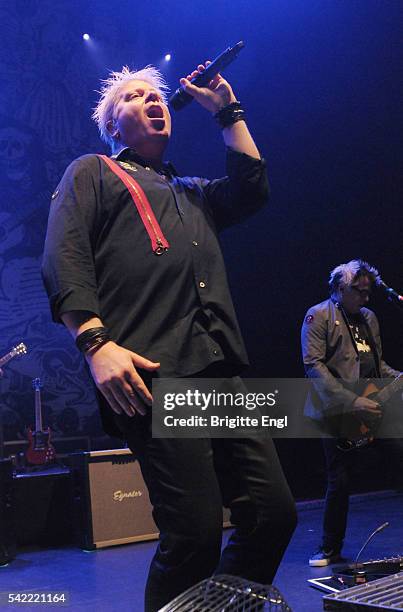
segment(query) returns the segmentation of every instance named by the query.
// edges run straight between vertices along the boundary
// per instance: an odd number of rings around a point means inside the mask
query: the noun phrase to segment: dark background
[[[0,44],[0,223],[7,221],[7,231],[0,239],[0,350],[2,354],[22,338],[29,346],[30,354],[5,368],[1,398],[7,454],[18,447],[10,442],[24,439],[26,425],[33,421],[32,377],[42,376],[44,412],[58,439],[73,438],[67,450],[103,444],[92,393],[85,370],[66,331],[52,324],[38,273],[50,196],[68,163],[80,154],[104,151],[90,118],[100,80],[111,69],[120,70],[123,64],[139,69],[149,62],[161,68],[173,90],[180,79],[202,60],[210,59],[240,39],[247,45],[225,74],[246,109],[249,126],[269,166],[272,194],[269,207],[247,222],[222,234],[222,243],[235,302],[252,363],[251,377],[302,377],[299,341],[300,324],[308,307],[326,298],[328,272],[338,264],[360,256],[378,268],[387,283],[403,292],[401,240],[403,180],[402,175],[402,89],[403,57],[401,40],[403,9],[402,0],[253,0],[172,2],[15,0],[0,6],[1,37]],[[173,117],[173,137],[167,154],[181,173],[214,177],[224,174],[224,152],[220,132],[209,114],[194,103]],[[318,441],[282,441],[279,450],[293,488],[301,498],[322,493],[322,469]],[[402,341],[403,317],[381,294],[371,302],[380,319],[386,360],[395,367],[403,369]],[[355,486],[365,488],[384,486],[383,472],[369,450],[365,473],[362,469]],[[163,61],[167,52],[173,55],[170,63]],[[91,41],[81,39],[84,32],[91,34]]]

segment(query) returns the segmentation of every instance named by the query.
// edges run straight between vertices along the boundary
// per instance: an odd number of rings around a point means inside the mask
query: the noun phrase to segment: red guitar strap
[[[99,154],[98,157],[102,159],[109,167],[121,180],[125,185],[129,192],[146,229],[150,239],[153,252],[157,255],[161,255],[168,250],[170,245],[164,236],[152,209],[149,201],[141,186],[126,172],[121,168],[117,162],[105,155]]]

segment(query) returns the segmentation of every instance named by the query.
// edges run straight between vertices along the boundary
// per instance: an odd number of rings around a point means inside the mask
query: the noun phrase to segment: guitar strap
[[[151,207],[151,205],[145,193],[139,183],[133,179],[133,177],[123,170],[119,164],[107,156],[99,153],[98,157],[107,164],[114,174],[118,176],[128,190],[136,207],[141,219],[150,239],[153,252],[157,255],[161,255],[168,250],[170,245],[163,234]]]

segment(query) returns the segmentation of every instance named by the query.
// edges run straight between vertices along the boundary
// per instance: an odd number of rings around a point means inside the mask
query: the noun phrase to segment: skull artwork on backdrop
[[[16,184],[25,190],[30,188],[31,179],[30,172],[30,166],[31,162],[29,154],[33,143],[33,136],[17,127],[10,126],[0,127],[0,168],[1,176],[11,182]]]

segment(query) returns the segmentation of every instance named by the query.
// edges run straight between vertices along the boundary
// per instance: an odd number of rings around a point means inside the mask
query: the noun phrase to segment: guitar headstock
[[[42,387],[43,385],[40,378],[36,378],[32,380],[32,386],[35,391],[39,391]]]
[[[27,348],[25,344],[23,343],[19,343],[18,345],[13,348],[11,352],[13,356],[17,356],[24,355],[27,353]]]

